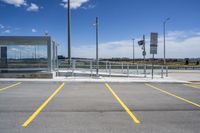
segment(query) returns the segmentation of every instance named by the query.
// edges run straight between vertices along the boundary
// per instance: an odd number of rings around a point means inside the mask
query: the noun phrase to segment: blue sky
[[[163,43],[162,22],[168,17],[172,18],[167,24],[167,57],[173,58],[196,57],[200,57],[200,16],[199,14],[200,10],[199,6],[200,2],[199,0],[72,0],[72,55],[75,57],[95,57],[95,29],[92,25],[96,16],[100,16],[100,57],[108,58],[109,57],[132,57],[132,43],[131,39],[135,38],[137,42],[145,33],[147,40],[147,51],[149,54],[149,36],[150,32],[159,32],[159,51],[157,57],[163,57]],[[0,0],[0,35],[43,35],[46,30],[53,38],[60,43],[59,52],[61,54],[67,55],[67,19],[66,0]],[[142,58],[141,50],[137,45],[136,47],[136,58]]]

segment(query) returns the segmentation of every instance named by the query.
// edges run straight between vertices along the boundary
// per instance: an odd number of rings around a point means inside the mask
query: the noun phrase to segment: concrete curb
[[[114,83],[191,83],[187,81],[178,80],[168,77],[169,78],[160,79],[162,78],[157,78],[153,79],[149,78],[117,78],[111,77],[113,78],[107,77],[98,77],[100,78],[95,77],[91,78],[81,77],[58,77],[60,78],[48,79],[0,79],[0,81],[11,82],[79,82],[96,83],[103,83],[107,82]]]

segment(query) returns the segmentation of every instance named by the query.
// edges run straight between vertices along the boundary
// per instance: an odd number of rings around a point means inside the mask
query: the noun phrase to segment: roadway
[[[73,133],[133,133],[199,133],[200,129],[200,85],[196,84],[186,84],[188,85],[173,83],[91,83],[59,82],[0,82],[0,133],[67,133],[65,132]]]

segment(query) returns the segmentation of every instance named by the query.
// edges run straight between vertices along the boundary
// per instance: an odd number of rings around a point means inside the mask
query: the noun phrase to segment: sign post
[[[152,80],[154,77],[154,55],[157,54],[158,40],[158,33],[151,33],[150,49],[150,54],[152,54]]]

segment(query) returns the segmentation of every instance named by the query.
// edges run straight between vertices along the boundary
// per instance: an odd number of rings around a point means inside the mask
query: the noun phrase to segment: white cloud
[[[1,23],[0,25],[0,29],[4,29],[4,27]]]
[[[11,33],[11,31],[9,30],[5,30],[4,33]]]
[[[200,32],[197,32],[196,35],[200,36]]]
[[[91,4],[89,5],[81,7],[86,10],[88,9],[92,9],[96,7],[95,5]]]
[[[110,58],[127,57],[132,57],[132,44],[133,44],[132,40],[123,40],[119,41],[116,41],[103,43],[99,44],[99,54],[100,58]],[[73,48],[73,55],[76,57],[94,58],[95,56],[95,45],[89,45],[84,46]],[[138,58],[139,56],[141,51],[139,46],[135,47],[135,51]]]
[[[166,40],[166,57],[169,58],[200,58],[200,52],[199,54],[200,48],[200,35],[196,34],[200,32],[193,32],[195,34],[192,35],[189,33],[193,33],[185,31],[184,33],[176,31],[177,34],[171,34],[173,32],[169,32],[169,36],[167,33]],[[133,43],[132,40],[122,40],[120,41],[116,41],[103,43],[99,44],[99,54],[100,58],[124,57],[132,58],[132,47]],[[95,45],[83,45],[79,47],[73,47],[72,52],[73,56],[76,57],[95,58]],[[159,38],[158,50],[158,54],[154,57],[159,58],[163,58],[163,36],[160,35]],[[137,43],[141,38],[139,38],[135,40],[135,54],[136,58],[142,58],[142,51],[140,47],[139,47]],[[147,37],[146,44],[146,46],[147,58],[151,58],[150,51],[149,37]],[[185,38],[179,39],[183,36],[188,36]]]
[[[30,11],[35,12],[39,11],[39,6],[33,3],[31,3],[29,7],[28,6],[27,11]]]
[[[33,33],[37,32],[37,31],[34,27],[32,30]]]
[[[27,11],[30,11],[35,12],[39,11],[40,7],[34,3],[27,4],[27,1],[26,3],[27,0],[0,0],[1,1],[5,3],[13,5],[17,7],[25,6]]]
[[[177,58],[196,57],[200,58],[199,50],[200,52],[200,34],[199,36],[195,35],[190,35],[186,33],[185,32],[184,36],[188,36],[182,39],[181,39],[178,37],[172,40],[170,40],[167,36],[166,41],[166,56],[169,57]],[[163,41],[160,42],[161,46],[160,46],[158,55],[162,57],[163,57]]]
[[[76,9],[80,7],[85,3],[89,2],[89,0],[71,0],[71,9]],[[62,6],[66,8],[68,8],[68,3],[67,5],[68,0],[62,0],[61,6]]]
[[[26,5],[26,1],[24,0],[0,0],[1,1],[6,3],[9,4],[16,5],[14,6],[19,7],[23,5]]]

